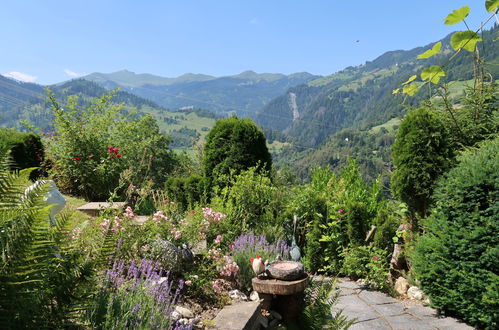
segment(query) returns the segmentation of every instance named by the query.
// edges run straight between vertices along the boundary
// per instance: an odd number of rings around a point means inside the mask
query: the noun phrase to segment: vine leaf
[[[417,75],[412,75],[407,81],[402,84],[402,85],[406,85],[413,81],[417,78]]]
[[[497,10],[499,6],[499,0],[488,0],[485,2],[485,6],[488,13],[489,12]]]
[[[414,96],[415,93],[419,91],[418,87],[413,84],[407,84],[409,85],[404,85],[403,90],[402,92],[410,96]]]
[[[470,12],[470,7],[468,6],[464,6],[460,8],[452,11],[445,19],[445,20],[444,24],[449,25],[453,25],[458,23],[462,21],[467,17]]]
[[[426,59],[431,57],[439,53],[441,49],[442,43],[443,42],[439,41],[430,49],[417,56],[417,59]]]
[[[421,79],[424,81],[428,80],[432,83],[434,84],[438,84],[440,80],[440,78],[445,76],[446,74],[445,73],[440,66],[435,65],[424,69],[421,73]]]
[[[451,38],[450,44],[454,50],[464,49],[470,52],[474,52],[477,42],[482,41],[482,38],[475,32],[467,30],[469,31],[460,31],[453,34]]]

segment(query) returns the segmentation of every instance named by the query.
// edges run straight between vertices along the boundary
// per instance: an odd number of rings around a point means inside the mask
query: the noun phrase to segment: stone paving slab
[[[473,328],[453,318],[440,316],[435,309],[422,305],[420,302],[408,300],[398,300],[380,292],[367,290],[357,283],[346,279],[339,279],[337,283],[338,295],[338,300],[332,310],[333,315],[340,310],[349,320],[356,319],[350,329],[371,329],[375,330],[388,329],[398,329],[402,330],[417,329],[456,330],[472,330]]]

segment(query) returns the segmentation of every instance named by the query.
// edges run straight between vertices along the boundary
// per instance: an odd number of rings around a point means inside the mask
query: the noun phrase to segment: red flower
[[[119,158],[122,156],[120,154],[116,154],[116,157]]]
[[[73,157],[74,160],[79,161],[81,160],[81,157]]]
[[[338,208],[338,213],[343,214],[347,213],[346,212],[346,211],[340,208],[339,210]]]
[[[115,154],[118,154],[119,150],[116,146],[115,148],[114,146],[113,151]]]

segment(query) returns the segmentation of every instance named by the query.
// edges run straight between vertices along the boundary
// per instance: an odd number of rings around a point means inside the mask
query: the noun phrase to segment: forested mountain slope
[[[449,62],[451,51],[449,43],[450,35],[442,39],[443,46],[441,54],[426,60],[417,60],[416,56],[432,47],[434,43],[407,51],[390,51],[372,61],[356,67],[350,67],[329,76],[320,78],[290,89],[284,94],[272,100],[258,115],[256,119],[260,125],[279,130],[299,139],[303,145],[316,146],[323,142],[332,134],[344,128],[365,128],[385,122],[404,113],[407,106],[415,105],[428,95],[428,89],[423,89],[414,97],[404,100],[404,96],[391,94],[397,88],[413,74],[419,74],[423,67],[436,64],[446,66],[448,74],[447,81],[462,81],[471,79],[473,72],[472,62],[469,54],[461,53]],[[497,39],[499,35],[497,26],[481,35],[485,41],[479,44],[481,59],[485,64],[485,69],[493,79],[497,79],[499,51]]]

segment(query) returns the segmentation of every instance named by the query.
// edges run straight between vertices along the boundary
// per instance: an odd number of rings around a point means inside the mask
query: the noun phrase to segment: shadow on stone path
[[[377,329],[430,329],[469,330],[473,328],[451,317],[443,317],[438,315],[435,309],[424,306],[419,302],[415,301],[404,301],[395,299],[381,292],[365,290],[362,286],[355,282],[344,279],[338,279],[336,287],[340,290],[338,300],[336,304],[333,308],[333,314],[342,309],[344,315],[350,320],[356,319],[355,323],[349,328],[353,330],[362,329],[376,330]]]

